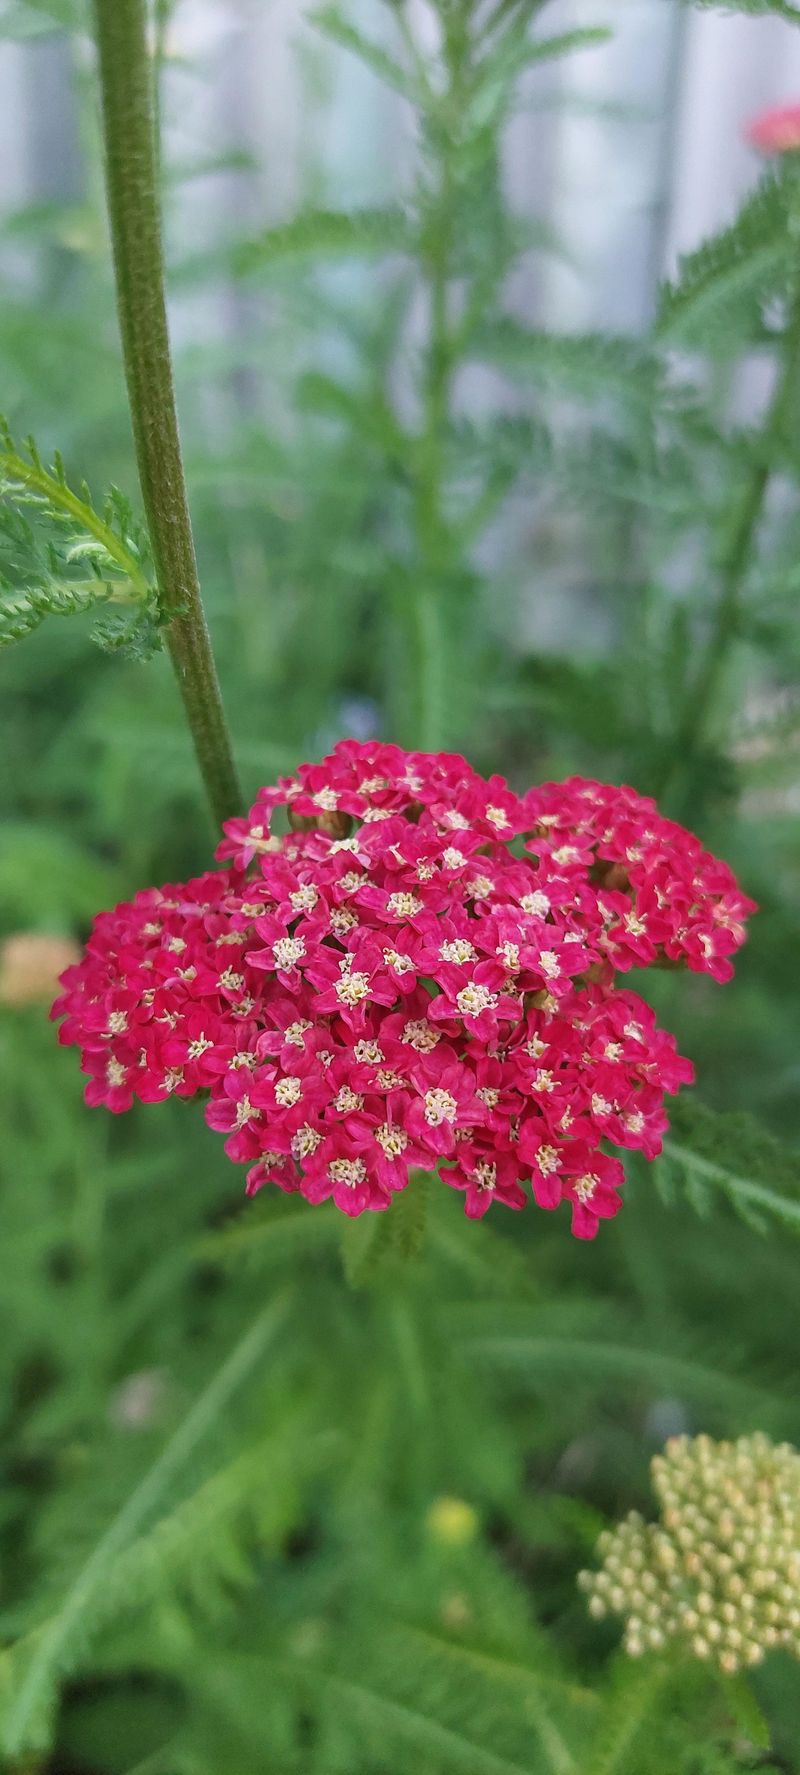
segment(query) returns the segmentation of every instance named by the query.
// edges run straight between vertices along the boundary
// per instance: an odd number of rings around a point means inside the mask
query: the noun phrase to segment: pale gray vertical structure
[[[665,214],[669,204],[671,142],[685,21],[683,7],[660,0],[560,0],[557,27],[568,30],[608,24],[613,34],[607,45],[579,50],[558,63],[557,92],[559,101],[550,153],[549,213],[564,247],[566,259],[551,261],[543,275],[540,310],[542,321],[571,331],[602,327],[621,332],[641,331],[651,313]]]

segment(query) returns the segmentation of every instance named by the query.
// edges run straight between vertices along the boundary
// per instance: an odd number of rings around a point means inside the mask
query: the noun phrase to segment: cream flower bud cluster
[[[788,1444],[776,1445],[759,1433],[735,1441],[714,1441],[707,1436],[674,1438],[650,1465],[660,1509],[660,1522],[648,1523],[635,1512],[598,1539],[601,1570],[579,1574],[579,1585],[589,1595],[589,1614],[598,1619],[614,1613],[625,1619],[624,1645],[630,1656],[659,1651],[677,1640],[696,1658],[714,1661],[726,1675],[760,1662],[768,1651],[781,1646],[800,1659],[800,1454]]]

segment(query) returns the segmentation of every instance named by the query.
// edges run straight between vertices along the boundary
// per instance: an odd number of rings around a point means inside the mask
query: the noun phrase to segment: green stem
[[[167,619],[167,641],[212,813],[218,822],[239,810],[241,798],[200,591],[179,438],[166,312],[152,73],[147,46],[146,0],[94,0],[105,140],[107,197],[114,253],[118,312],[136,455],[162,607]]]
[[[438,208],[441,226],[436,228],[426,266],[429,304],[429,337],[423,396],[423,426],[418,460],[415,516],[421,579],[413,591],[413,613],[417,719],[414,743],[424,750],[436,750],[440,737],[442,688],[441,679],[442,646],[440,600],[441,579],[446,556],[447,541],[443,507],[444,473],[444,436],[448,416],[451,373],[447,299],[449,250],[447,219],[449,208],[449,173],[444,168]]]
[[[731,645],[739,629],[744,584],[750,567],[772,469],[774,443],[784,440],[795,404],[800,366],[800,290],[792,305],[782,343],[781,361],[775,389],[762,430],[760,458],[754,463],[748,481],[737,493],[729,515],[727,539],[719,562],[719,593],[708,640],[697,671],[689,687],[669,764],[658,788],[662,796],[677,776],[690,775],[695,752],[707,729]]]
[[[466,41],[459,30],[457,41],[445,40],[445,57],[448,65],[449,87],[445,99],[433,100],[441,112],[435,123],[439,141],[440,169],[434,211],[429,221],[424,267],[428,298],[429,332],[423,392],[423,422],[418,461],[415,513],[421,580],[414,594],[413,616],[416,642],[418,744],[424,749],[435,749],[440,741],[443,684],[441,678],[443,651],[441,588],[449,563],[450,536],[444,506],[445,478],[445,448],[454,367],[448,298],[453,238],[453,201],[452,130],[447,120],[450,115],[457,120]]]

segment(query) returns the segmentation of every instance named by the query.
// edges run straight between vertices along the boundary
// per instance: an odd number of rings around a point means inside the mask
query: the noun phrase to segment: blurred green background
[[[0,951],[3,1488],[0,1526],[0,1691],[10,1768],[64,1775],[243,1775],[249,1771],[498,1775],[727,1772],[755,1761],[731,1698],[705,1674],[628,1666],[586,1614],[574,1582],[604,1521],[648,1503],[647,1460],[673,1431],[768,1432],[800,1442],[796,1374],[798,1076],[798,547],[797,174],[792,155],[767,174],[737,224],[687,261],[641,333],[553,331],[513,296],[520,266],[533,281],[564,251],[555,230],[514,209],[505,150],[531,68],[601,44],[561,41],[540,5],[436,0],[421,8],[376,4],[297,23],[306,131],[296,152],[294,207],[282,223],[263,220],[264,169],[247,149],[211,154],[179,126],[209,68],[169,35],[183,8],[155,7],[152,27],[165,126],[164,190],[181,418],[201,577],[245,791],[350,733],[463,752],[518,786],[576,771],[650,791],[731,862],[762,909],[731,986],[670,974],[656,981],[659,1013],[697,1064],[699,1105],[679,1110],[669,1157],[630,1176],[625,1214],[590,1248],[573,1242],[559,1217],[501,1215],[475,1227],[432,1191],[420,1250],[382,1258],[330,1211],[242,1197],[242,1179],[192,1108],[175,1102],[118,1119],[84,1109],[74,1055],[57,1048],[32,950]],[[95,648],[91,616],[47,621],[0,657],[0,935],[83,940],[97,908],[205,867],[214,843],[168,664]],[[1,229],[0,383],[9,423],[99,498],[114,483],[138,506],[103,207],[94,75],[82,5],[18,3],[0,12],[0,26],[35,84],[55,46],[69,83],[74,156],[55,196],[7,211]],[[327,174],[324,119],[333,72],[353,53],[403,106],[404,147],[387,201],[351,202]],[[756,1679],[774,1740],[760,1767],[800,1770],[800,1673],[776,1657]],[[0,538],[6,587],[24,587],[31,562],[12,518]],[[215,180],[224,181],[228,226],[210,244],[201,225]],[[756,361],[767,398],[742,414],[738,376]]]

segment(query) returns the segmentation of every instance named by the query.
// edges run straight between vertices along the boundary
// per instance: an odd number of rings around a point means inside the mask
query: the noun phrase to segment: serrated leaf
[[[380,1279],[397,1262],[402,1266],[418,1255],[422,1246],[426,1223],[429,1178],[425,1174],[415,1173],[404,1190],[395,1194],[388,1209],[379,1213],[365,1213],[345,1223],[342,1234],[342,1257],[346,1276],[352,1287],[363,1288]]]
[[[321,8],[310,14],[310,21],[331,40],[351,51],[385,83],[409,99],[414,99],[416,95],[415,83],[409,72],[381,45],[370,38],[356,26],[336,6],[330,5]]]
[[[397,205],[346,211],[319,208],[302,211],[286,222],[277,224],[250,240],[236,245],[229,256],[234,271],[242,275],[305,257],[312,260],[408,252],[414,239],[406,212]]]
[[[755,1231],[763,1233],[776,1223],[800,1236],[800,1155],[775,1140],[745,1113],[718,1114],[695,1099],[687,1098],[676,1104],[671,1113],[671,1127],[663,1148],[672,1179],[680,1182],[691,1206],[705,1216],[713,1206],[714,1194],[721,1195],[739,1217]],[[664,1161],[657,1160],[657,1171]]]
[[[51,469],[46,466],[32,438],[27,441],[24,453],[17,448],[5,422],[0,419],[0,526],[7,570],[0,574],[0,645],[21,639],[51,614],[66,616],[83,612],[97,605],[127,606],[129,614],[104,618],[95,633],[102,645],[126,648],[137,655],[148,655],[159,644],[157,591],[145,570],[148,554],[147,537],[118,488],[111,487],[99,512],[85,484],[78,493],[68,484],[61,456],[56,452]],[[89,581],[76,579],[70,570],[85,562],[93,576]]]
[[[657,335],[667,343],[712,347],[720,339],[730,348],[730,336],[753,328],[763,298],[782,289],[794,260],[796,250],[788,228],[786,192],[781,180],[769,174],[738,213],[733,223],[680,260],[678,279],[662,288],[657,319]]]
[[[584,398],[601,398],[613,393],[629,402],[650,403],[658,370],[655,361],[649,352],[634,340],[615,335],[553,333],[527,328],[508,317],[477,330],[471,343],[472,354],[517,377],[525,377]]]
[[[693,3],[705,9],[715,9],[727,12],[738,12],[754,16],[773,15],[792,23],[800,23],[800,10],[788,0],[693,0]]]
[[[50,1722],[60,1680],[74,1668],[96,1605],[102,1602],[106,1580],[119,1557],[155,1511],[172,1476],[190,1458],[200,1440],[212,1430],[221,1408],[260,1361],[285,1319],[286,1301],[273,1301],[226,1358],[92,1550],[64,1598],[60,1611],[0,1657],[0,1742],[9,1756],[19,1756],[24,1750],[46,1748],[50,1737]]]

